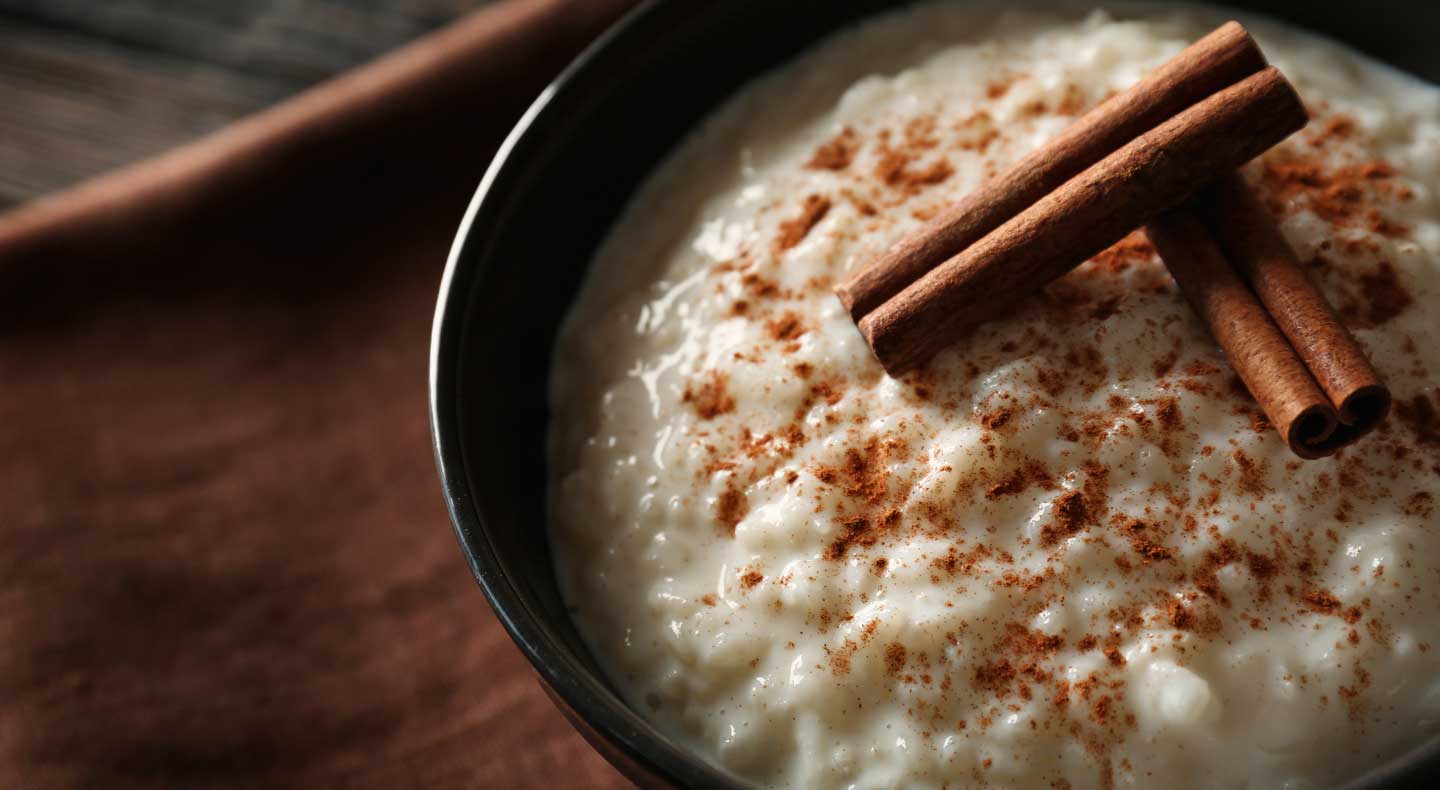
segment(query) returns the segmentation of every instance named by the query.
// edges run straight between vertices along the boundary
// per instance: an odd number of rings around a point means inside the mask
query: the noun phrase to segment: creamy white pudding
[[[1381,431],[1330,460],[1299,462],[1275,435],[1141,236],[1126,239],[907,377],[886,377],[830,287],[965,192],[1226,19],[1217,11],[1130,6],[1087,15],[935,4],[887,15],[835,36],[744,90],[694,132],[637,194],[597,256],[553,360],[550,533],[566,598],[593,651],[634,706],[737,775],[772,786],[1323,787],[1357,774],[1435,733],[1440,722],[1440,436],[1440,262],[1440,93],[1331,43],[1261,21],[1242,19],[1311,107],[1311,126],[1244,169],[1396,395],[1396,409]]]

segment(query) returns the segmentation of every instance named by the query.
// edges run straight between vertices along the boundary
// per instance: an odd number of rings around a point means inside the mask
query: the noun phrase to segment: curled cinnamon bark
[[[1341,437],[1352,440],[1373,430],[1389,414],[1391,394],[1334,309],[1308,277],[1268,210],[1238,174],[1231,174],[1201,193],[1197,203],[1200,214],[1230,262],[1253,291],[1337,411],[1342,426]]]
[[[1305,125],[1308,117],[1299,97],[1277,69],[1267,68],[1191,106],[1107,156],[916,281],[864,317],[858,326],[885,369],[894,375],[916,367],[979,324],[1013,310],[1021,300],[1154,217],[1177,206],[1220,174],[1229,172]]]
[[[1286,338],[1234,268],[1201,220],[1188,209],[1178,209],[1148,222],[1144,230],[1186,298],[1224,352],[1231,365],[1294,453],[1311,460],[1334,452],[1329,445],[1339,425],[1337,413]]]
[[[976,241],[1115,150],[1201,100],[1267,66],[1258,46],[1240,23],[1230,21],[1188,47],[1127,90],[1104,101],[1070,125],[1054,139],[1024,157],[943,212],[918,233],[900,240],[873,262],[836,287],[837,295],[856,322],[938,265]]]
[[[1293,451],[1305,460],[1326,457],[1371,431],[1387,416],[1391,402],[1390,392],[1322,294],[1306,276],[1293,251],[1265,207],[1239,175],[1229,174],[1199,194],[1192,204],[1151,221],[1144,230],[1184,294],[1262,409]]]

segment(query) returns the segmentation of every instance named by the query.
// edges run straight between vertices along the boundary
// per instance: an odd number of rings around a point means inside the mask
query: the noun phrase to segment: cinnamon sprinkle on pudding
[[[1266,392],[1252,393],[1143,232],[1129,234],[917,364],[886,373],[832,290],[993,178],[1228,19],[1215,10],[1132,5],[1086,15],[934,3],[883,16],[835,36],[748,87],[705,122],[644,184],[597,256],[556,348],[552,377],[550,536],[566,602],[594,655],[635,709],[735,775],[769,786],[1220,787],[1332,786],[1434,735],[1440,704],[1440,529],[1440,94],[1333,44],[1261,20],[1240,20],[1302,98],[1311,122],[1237,171],[1309,280],[1394,395],[1392,413],[1363,439],[1303,462],[1286,443]]]

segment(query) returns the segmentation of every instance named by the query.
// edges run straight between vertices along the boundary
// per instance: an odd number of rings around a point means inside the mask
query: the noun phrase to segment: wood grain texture
[[[317,196],[287,221],[256,210],[254,195],[195,189],[181,227],[163,211],[135,218],[132,234],[180,240],[129,256],[105,240],[29,261],[0,260],[0,568],[0,786],[9,788],[344,787],[618,787],[626,785],[551,706],[529,667],[495,620],[468,571],[443,508],[427,430],[426,371],[429,327],[445,254],[476,177],[523,105],[511,97],[485,106],[490,123],[468,126],[470,146],[443,150],[448,166],[366,170],[369,210],[362,221],[355,201]],[[288,89],[196,57],[188,77],[167,57],[134,60],[119,48],[112,64],[156,81],[101,88],[87,65],[52,69],[32,82],[53,123],[127,120],[127,106],[168,85],[249,85],[251,92],[190,127],[183,108],[141,112],[158,131],[183,136]],[[0,146],[15,146],[15,129],[37,130],[26,145],[49,145],[57,157],[108,149],[109,139],[49,135],[14,105],[0,101]],[[534,94],[567,54],[559,53],[506,80]],[[66,54],[37,44],[29,56],[0,44],[4,64]],[[148,7],[225,10],[230,4],[192,0]],[[244,3],[269,10],[318,3]]]
[[[452,787],[622,784],[544,698],[531,671],[491,615],[458,550],[440,499],[427,432],[424,379],[429,323],[440,267],[460,202],[453,200],[326,255],[306,250],[264,267],[243,251],[197,250],[205,267],[177,262],[130,286],[66,287],[0,327],[0,616],[0,773],[31,787]]]
[[[483,0],[37,0],[0,0],[0,209],[174,147],[370,59],[483,4]]]

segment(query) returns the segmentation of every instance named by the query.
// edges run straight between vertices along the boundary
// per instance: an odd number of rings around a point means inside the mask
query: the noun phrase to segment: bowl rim
[[[540,93],[500,144],[467,206],[450,247],[440,282],[431,332],[427,384],[429,421],[435,461],[451,523],[469,567],[498,620],[546,685],[583,720],[647,775],[630,779],[662,780],[678,786],[723,786],[740,784],[693,751],[679,747],[556,643],[504,571],[483,516],[472,495],[460,433],[459,364],[462,343],[471,283],[487,271],[485,229],[504,219],[508,186],[527,177],[531,158],[519,155],[546,146],[532,133],[565,112],[564,103],[579,101],[599,62],[656,22],[664,0],[642,0],[585,47]]]

